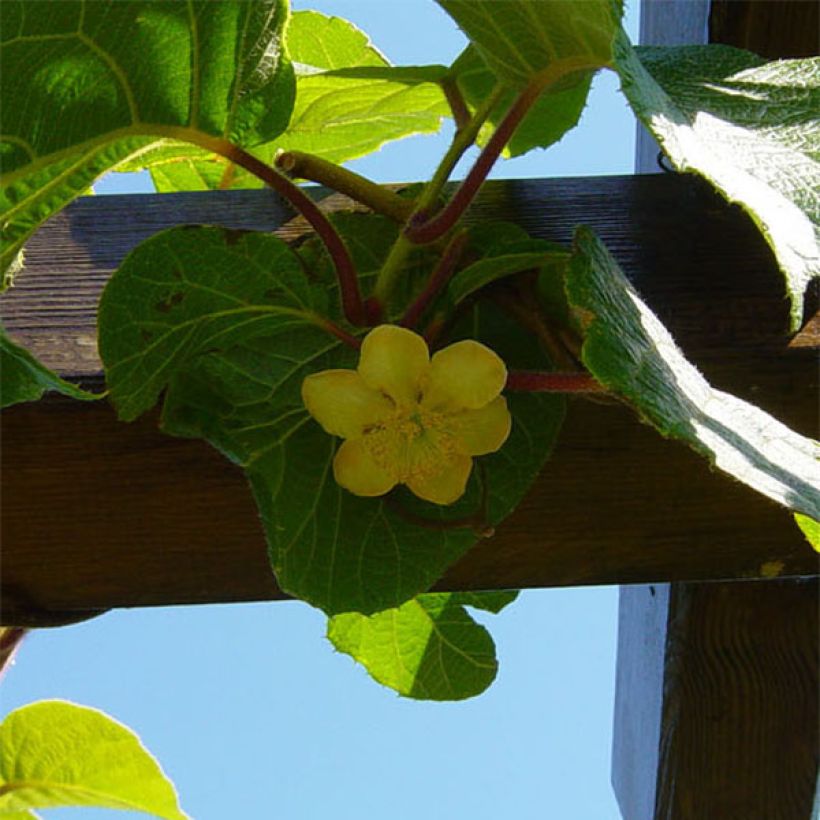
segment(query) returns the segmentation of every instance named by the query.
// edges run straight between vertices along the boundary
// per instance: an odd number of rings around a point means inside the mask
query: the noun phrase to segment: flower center
[[[455,451],[455,440],[449,419],[443,414],[426,410],[417,405],[409,408],[401,408],[391,417],[364,430],[364,443],[376,464],[393,475],[402,483],[434,476],[446,467]]]

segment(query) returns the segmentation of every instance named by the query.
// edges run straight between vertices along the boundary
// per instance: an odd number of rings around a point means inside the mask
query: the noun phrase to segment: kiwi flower
[[[404,483],[417,497],[441,505],[451,504],[463,495],[472,467],[473,457],[497,451],[508,437],[512,420],[501,392],[508,375],[503,361],[487,347],[471,340],[457,342],[431,355],[424,339],[409,329],[385,324],[370,331],[363,341],[357,370],[338,369],[322,371],[304,378],[301,394],[306,408],[326,432],[344,439],[333,460],[334,479],[342,486],[358,496],[379,496]]]

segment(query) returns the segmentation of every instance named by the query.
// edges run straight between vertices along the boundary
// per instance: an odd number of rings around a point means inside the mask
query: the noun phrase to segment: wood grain
[[[820,724],[818,720],[818,650],[820,643],[817,579],[719,583],[676,583],[654,587],[625,587],[621,589],[613,765],[613,782],[624,820],[698,820],[702,818],[742,818],[746,820],[796,820],[811,817],[820,755]]]
[[[801,582],[761,582],[737,584],[673,584],[667,632],[664,698],[656,806],[656,818],[742,817],[746,820],[794,820],[811,816],[820,758],[820,733],[818,729],[818,648],[820,644],[818,585],[815,579]]]
[[[276,598],[279,593],[267,567],[261,528],[241,472],[204,444],[160,436],[151,416],[126,426],[104,404],[84,405],[56,397],[3,412],[3,604],[8,622],[19,622],[28,612]],[[761,576],[765,564],[778,560],[784,577],[817,573],[817,561],[784,511],[710,468],[681,444],[664,441],[623,407],[607,407],[575,401],[556,453],[517,512],[445,575],[439,589],[473,589]],[[690,177],[653,177],[518,181],[491,184],[476,209],[476,216],[512,219],[535,235],[568,242],[574,224],[584,222],[599,232],[641,292],[714,384],[756,402],[804,435],[817,433],[817,369],[811,348],[789,349],[783,286],[766,245],[740,210],[726,205]],[[108,274],[132,245],[159,229],[183,222],[214,222],[269,231],[281,223],[284,211],[269,192],[248,191],[156,196],[104,197],[79,201],[49,223],[29,244],[29,267],[2,306],[3,320],[13,335],[63,374],[99,384],[99,367],[94,340],[94,305]]]

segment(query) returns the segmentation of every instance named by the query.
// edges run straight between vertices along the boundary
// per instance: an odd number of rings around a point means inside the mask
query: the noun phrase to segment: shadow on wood
[[[203,443],[161,436],[151,416],[128,425],[119,423],[105,404],[85,405],[56,397],[3,412],[3,604],[7,623],[26,623],[26,613],[185,603],[251,600],[281,597],[267,566],[261,528],[241,472]],[[785,511],[709,467],[683,445],[663,440],[624,407],[604,407],[579,401],[574,402],[555,454],[517,512],[446,574],[438,589],[471,589],[762,577],[775,565],[784,577],[816,573],[818,563]],[[475,210],[477,217],[511,219],[535,235],[567,243],[575,223],[585,222],[600,234],[643,295],[714,384],[757,403],[805,435],[816,431],[817,370],[811,349],[789,349],[783,284],[767,247],[745,214],[721,201],[692,178],[667,176],[501,182],[490,184]],[[61,373],[100,383],[94,333],[96,299],[109,273],[131,246],[165,226],[209,221],[270,231],[282,222],[284,212],[268,191],[92,198],[77,202],[50,222],[28,243],[28,269],[1,306],[9,332]]]

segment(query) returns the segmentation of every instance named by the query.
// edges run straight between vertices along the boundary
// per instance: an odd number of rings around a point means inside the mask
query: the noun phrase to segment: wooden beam
[[[241,472],[204,443],[161,436],[152,417],[121,425],[106,404],[85,405],[56,397],[3,412],[3,597],[6,623],[27,623],[38,611],[68,617],[74,612],[112,607],[268,599],[281,595],[267,568],[261,528]],[[574,402],[555,455],[515,514],[446,574],[438,589],[471,589],[759,577],[775,571],[786,577],[817,573],[817,562],[785,511],[710,468],[683,445],[663,440],[626,409]],[[817,429],[817,371],[812,350],[787,347],[787,307],[772,256],[751,222],[692,178],[666,176],[494,182],[475,209],[479,216],[512,219],[535,235],[567,242],[576,223],[584,222],[600,233],[644,296],[713,383],[755,402],[806,435]],[[267,230],[281,223],[283,210],[268,191],[86,198],[57,216],[29,243],[27,271],[2,304],[3,320],[13,335],[59,371],[89,381],[100,380],[94,337],[95,303],[108,274],[132,245],[161,228],[180,223],[215,222]]]
[[[743,818],[747,820],[797,820],[811,817],[820,758],[820,732],[818,728],[818,648],[820,644],[817,580],[767,581],[728,583],[680,583],[668,585],[621,588],[616,700],[616,728],[613,751],[613,783],[624,820],[695,818]]]

